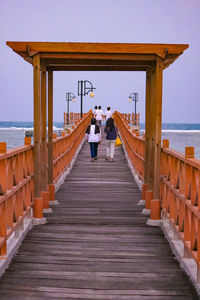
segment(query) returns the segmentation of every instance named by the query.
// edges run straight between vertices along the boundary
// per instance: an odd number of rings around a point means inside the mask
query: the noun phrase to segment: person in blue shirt
[[[106,134],[106,160],[108,160],[114,162],[114,155],[115,147],[115,143],[117,136],[117,132],[116,128],[114,124],[114,120],[113,118],[109,118],[106,123],[106,127],[105,127],[104,131]]]

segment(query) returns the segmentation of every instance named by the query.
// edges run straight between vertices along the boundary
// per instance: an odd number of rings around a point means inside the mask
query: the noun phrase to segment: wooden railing
[[[70,112],[70,114],[69,114],[65,112],[64,113],[64,125],[71,124],[73,124],[81,119],[80,114],[81,113],[76,113]]]
[[[139,132],[134,131],[136,130],[131,130],[131,127],[127,125],[127,121],[128,120],[124,119],[123,114],[118,113],[120,112],[115,112],[114,115],[115,122],[120,132],[121,137],[123,140],[124,145],[130,160],[139,178],[139,179],[143,180],[144,176],[144,157],[145,145],[145,141],[143,137],[139,136]]]
[[[183,241],[185,252],[195,259],[197,266],[198,281],[200,281],[200,273],[199,269],[200,257],[200,160],[194,158],[194,147],[185,147],[185,155],[182,154],[169,148],[169,140],[163,140],[163,146],[161,150],[161,166],[160,189],[160,195],[162,215],[172,226],[177,237],[178,237]],[[123,118],[122,114],[115,111],[114,118],[124,144],[124,146],[131,162],[137,174],[141,180],[144,180],[144,167],[145,161],[144,156],[145,144],[145,139],[136,135],[135,133],[131,132],[130,126],[127,125],[127,120]],[[151,199],[149,208],[147,205],[146,207],[152,210],[152,203],[153,199]],[[148,199],[142,198],[146,201],[146,205]],[[149,195],[147,190],[146,198]]]
[[[129,125],[135,126],[139,126],[140,120],[140,114],[138,113],[134,114],[136,113],[124,113],[122,114],[121,114],[125,122]]]
[[[29,213],[31,218],[31,208],[33,205],[33,180],[34,176],[33,163],[33,146],[31,146],[31,138],[25,138],[25,144],[26,145],[9,150],[6,149],[6,143],[0,141],[0,256],[5,256],[7,252],[7,241],[12,234],[12,233],[16,232],[21,224],[23,225],[24,220]],[[89,123],[92,116],[92,110],[86,114],[84,114],[83,118],[72,127],[71,131],[67,135],[64,131],[61,138],[54,135],[53,146],[53,178],[55,183],[70,165],[71,162],[84,136],[86,128]]]
[[[11,236],[14,231],[16,231],[27,215],[30,211],[32,203],[33,179],[33,153],[31,145],[27,145],[15,148],[16,149],[8,150],[6,148],[6,143],[0,143],[0,254],[4,256],[7,252],[6,240]],[[31,140],[26,138],[25,143]]]
[[[62,132],[62,136],[58,137],[54,134],[53,147],[53,176],[54,182],[56,181],[69,166],[73,158],[74,154],[79,146],[84,137],[86,128],[89,123],[89,122],[92,117],[92,111],[91,111],[86,114],[85,113],[83,117],[80,121],[75,121],[76,126],[72,126],[72,130],[68,130],[68,134],[66,136],[66,132]]]
[[[162,210],[163,216],[167,218],[173,226],[176,233],[184,243],[186,249],[199,265],[200,259],[200,161],[194,158],[194,147],[186,147],[185,156],[175,151],[168,148],[169,144],[167,140],[164,141],[161,156],[161,178],[160,195],[162,206]]]

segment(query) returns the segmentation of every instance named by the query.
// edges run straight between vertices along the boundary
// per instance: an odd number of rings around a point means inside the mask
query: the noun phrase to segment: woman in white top
[[[112,113],[110,109],[112,108],[108,107],[107,108],[107,112],[106,110],[105,115],[106,121],[110,118],[112,118]]]
[[[96,120],[97,119],[93,118],[91,120],[91,125],[88,126],[86,132],[86,138],[89,143],[90,147],[91,155],[92,160],[90,161],[95,162],[93,161],[97,160],[98,146],[101,140],[101,134],[100,129],[98,125],[96,125]]]
[[[100,105],[96,111],[95,117],[96,117],[97,122],[99,125],[100,127],[101,125],[104,113],[103,112],[101,109],[101,107]]]

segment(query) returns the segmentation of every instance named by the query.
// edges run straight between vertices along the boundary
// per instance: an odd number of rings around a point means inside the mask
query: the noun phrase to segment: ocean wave
[[[32,127],[0,127],[0,130],[12,130],[25,131],[29,131],[35,129]],[[59,127],[53,126],[53,130],[62,130],[63,128],[64,127]],[[48,131],[48,128],[47,129]]]
[[[187,130],[173,129],[162,129],[162,132],[171,133],[200,133],[200,130],[194,130],[196,129],[191,130]]]

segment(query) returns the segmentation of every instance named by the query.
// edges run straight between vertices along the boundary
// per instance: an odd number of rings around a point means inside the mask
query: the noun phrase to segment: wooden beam
[[[50,69],[48,72],[48,184],[53,184],[53,73]]]
[[[40,197],[41,185],[41,177],[40,158],[40,149],[41,135],[40,118],[41,114],[40,95],[40,57],[38,54],[33,57],[33,68],[34,88],[34,196],[35,198]]]
[[[187,44],[161,44],[139,43],[84,43],[80,42],[76,43],[68,42],[15,42],[7,41],[6,44],[14,50],[19,51],[26,51],[28,45],[30,52],[61,52],[66,52],[73,53],[77,52],[82,53],[140,53],[149,54],[153,53],[160,57],[165,58],[165,50],[167,49],[169,54],[179,54],[189,47]]]
[[[127,66],[132,65],[132,66],[136,65],[137,66],[151,66],[152,62],[151,60],[124,60],[118,59],[114,60],[110,59],[75,59],[59,58],[56,58],[52,59],[44,59],[46,66],[55,66],[64,65],[68,66],[72,65],[79,66],[77,65],[96,66],[107,66],[107,65],[111,66],[115,65],[124,66],[122,65]]]
[[[46,153],[47,147],[47,140],[46,123],[47,123],[46,110],[46,68],[45,66],[41,66],[41,185],[42,191],[46,191],[47,187],[47,157]]]
[[[47,67],[47,70],[58,71],[146,71],[147,67],[143,66],[142,67],[140,66],[81,66],[77,65],[79,66],[53,66]]]

